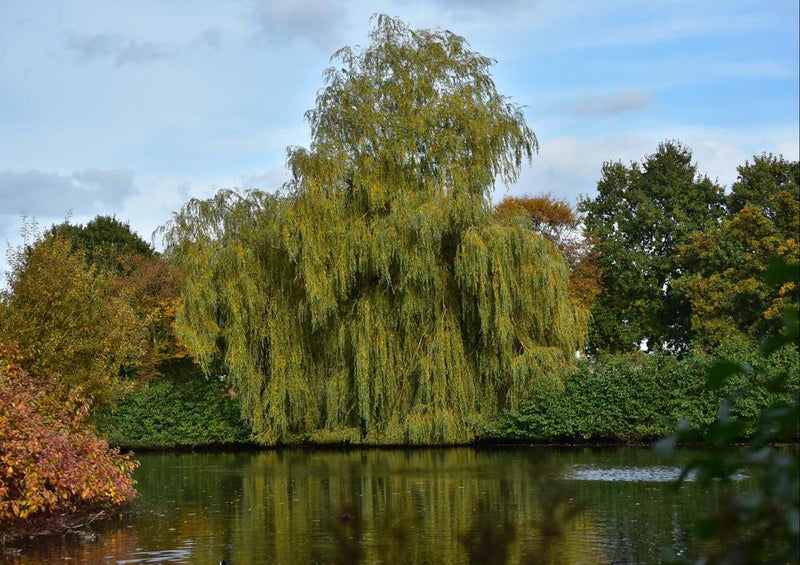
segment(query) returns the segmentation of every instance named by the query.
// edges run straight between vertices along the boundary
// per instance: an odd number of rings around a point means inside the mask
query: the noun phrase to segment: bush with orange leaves
[[[73,394],[67,402],[56,402],[46,396],[37,379],[23,370],[18,363],[22,360],[18,350],[0,343],[0,542],[15,535],[52,531],[72,526],[88,517],[97,517],[130,501],[136,494],[132,472],[138,464],[127,455],[122,455],[92,433],[84,421],[89,402]]]

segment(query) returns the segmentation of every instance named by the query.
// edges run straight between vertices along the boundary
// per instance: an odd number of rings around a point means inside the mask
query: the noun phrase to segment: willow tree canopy
[[[210,200],[189,202],[165,229],[168,252],[184,271],[186,284],[178,328],[189,347],[208,369],[220,362],[240,395],[244,412],[260,440],[270,443],[300,439],[378,443],[452,443],[470,441],[486,417],[515,404],[536,379],[550,378],[570,361],[582,335],[584,313],[567,296],[568,266],[552,243],[531,232],[494,221],[488,200],[495,181],[514,182],[525,159],[530,159],[537,143],[519,108],[497,92],[488,71],[493,61],[469,50],[464,39],[449,32],[413,31],[397,20],[380,15],[367,48],[345,48],[336,53],[315,108],[307,113],[313,139],[309,148],[290,148],[287,155],[293,178],[279,195],[222,191]]]

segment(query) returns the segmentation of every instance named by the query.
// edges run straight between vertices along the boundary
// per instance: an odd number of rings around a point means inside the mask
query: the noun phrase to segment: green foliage
[[[776,443],[796,440],[800,434],[800,413],[798,409],[798,363],[774,366],[754,366],[732,358],[724,358],[709,367],[707,377],[709,388],[722,389],[735,378],[759,376],[762,389],[784,391],[789,390],[789,394],[771,398],[757,411],[735,417],[732,410],[737,401],[755,387],[750,382],[727,393],[720,404],[718,414],[711,426],[704,430],[685,422],[675,433],[660,440],[656,447],[664,456],[672,456],[676,441],[701,440],[708,454],[685,465],[679,483],[692,472],[704,486],[716,482],[728,483],[740,472],[751,474],[758,480],[755,491],[741,494],[726,490],[720,498],[718,511],[697,524],[696,535],[708,543],[706,553],[694,560],[685,556],[671,559],[676,563],[718,564],[739,563],[796,563],[800,561],[800,470],[796,455],[775,447]],[[763,341],[761,351],[762,359],[770,359],[792,347],[796,355],[799,341],[797,307],[786,307],[783,328]],[[797,269],[784,265],[774,266],[771,275],[785,282],[797,282]],[[754,430],[746,445],[739,446],[734,443],[748,426]]]
[[[732,217],[748,206],[753,206],[761,210],[764,215],[775,223],[779,231],[787,238],[796,238],[800,229],[800,222],[797,215],[797,203],[800,199],[800,161],[787,161],[781,156],[776,157],[769,153],[754,157],[753,162],[747,162],[738,168],[739,176],[727,198],[729,212]]]
[[[19,351],[0,343],[0,436],[0,544],[8,536],[31,533],[44,529],[55,529],[68,525],[73,516],[102,512],[124,504],[135,496],[132,472],[136,465],[128,456],[122,456],[87,430],[84,420],[89,405],[75,394],[59,404],[49,401],[40,382],[48,380],[40,374],[30,375],[17,364],[21,358]]]
[[[569,295],[589,312],[600,290],[601,273],[597,254],[591,241],[580,234],[579,228],[582,222],[582,216],[565,200],[554,198],[550,193],[534,197],[505,197],[494,209],[495,215],[502,220],[533,231],[553,241],[565,257],[570,268]]]
[[[764,407],[776,402],[787,401],[800,390],[800,361],[796,347],[786,346],[767,359],[760,356],[756,347],[745,341],[726,343],[715,351],[713,356],[702,354],[688,355],[681,359],[665,353],[651,354],[603,356],[591,362],[582,361],[565,380],[563,387],[556,383],[536,387],[519,410],[506,412],[488,431],[489,437],[543,442],[602,441],[645,442],[669,433],[679,421],[687,420],[704,429],[711,425],[717,413],[720,401],[728,394],[741,391],[731,407],[731,417],[742,424],[737,437],[747,437],[757,432],[756,417]],[[754,368],[749,375],[739,374],[727,380],[724,387],[714,391],[706,385],[706,370],[719,359],[731,359]],[[769,386],[760,375],[781,370],[795,377],[778,389]]]
[[[689,149],[675,142],[665,142],[641,164],[634,162],[628,167],[619,162],[604,164],[597,197],[580,201],[579,209],[585,213],[585,233],[596,245],[602,271],[601,292],[593,309],[588,348],[593,352],[629,352],[638,350],[640,343],[645,339],[650,350],[687,348],[692,340],[689,303],[673,283],[681,272],[676,260],[676,250],[695,233],[715,224],[723,213],[724,197],[722,188],[705,177],[699,177]]]
[[[738,168],[739,176],[727,197],[715,183],[697,176],[688,148],[666,142],[642,164],[606,163],[598,188],[598,197],[580,202],[580,208],[585,214],[586,234],[596,242],[602,271],[602,290],[593,309],[589,343],[591,353],[635,351],[643,339],[651,350],[668,349],[682,351],[692,347],[709,350],[726,341],[743,336],[752,339],[779,328],[784,307],[800,304],[800,290],[796,280],[777,285],[764,281],[763,272],[777,258],[792,266],[800,263],[798,236],[800,229],[800,163],[764,154]]]
[[[137,381],[143,382],[165,375],[173,364],[192,364],[189,353],[177,337],[175,330],[175,314],[179,302],[181,282],[180,271],[171,268],[161,255],[131,255],[123,260],[124,272],[115,278],[112,285],[116,296],[128,303],[137,316],[142,329],[144,353],[135,363],[125,368],[128,374],[136,377]]]
[[[23,248],[16,259],[17,271],[25,271],[38,252],[37,247],[51,245],[57,240],[62,248],[67,241],[73,256],[82,258],[86,264],[86,275],[100,281],[108,294],[106,302],[125,308],[128,315],[124,321],[138,326],[136,333],[129,336],[129,345],[137,351],[137,356],[121,360],[120,374],[135,378],[141,382],[161,376],[161,365],[190,357],[174,333],[175,316],[181,283],[180,271],[170,267],[163,257],[131,230],[129,225],[113,217],[98,216],[85,225],[73,225],[66,221],[53,227],[41,237],[35,237],[35,242]]]
[[[692,324],[697,346],[711,347],[742,334],[753,339],[780,329],[784,307],[800,305],[800,287],[796,278],[779,282],[766,280],[764,274],[770,264],[778,260],[796,269],[800,261],[800,246],[797,241],[800,230],[800,189],[798,185],[800,163],[764,155],[739,168],[739,177],[728,198],[730,215],[719,223],[693,235],[686,244],[679,247],[677,259],[684,273],[674,284],[689,298],[692,309]]]
[[[117,405],[98,414],[95,418],[97,433],[112,445],[128,448],[140,448],[157,449],[228,445],[247,443],[250,439],[250,432],[241,421],[239,405],[228,393],[227,387],[218,380],[208,380],[195,373],[184,377],[164,378],[144,384],[121,399]]]
[[[110,403],[125,385],[118,377],[121,365],[135,363],[143,354],[141,323],[130,304],[115,294],[110,273],[88,266],[81,250],[71,252],[71,242],[59,235],[38,240],[14,256],[8,290],[0,294],[0,339],[18,346],[24,356],[23,364],[27,369],[49,377],[48,394],[64,398],[78,386],[99,405]]]
[[[131,255],[139,255],[152,256],[154,252],[153,248],[131,229],[128,223],[124,223],[115,217],[105,216],[98,216],[84,225],[72,225],[67,221],[53,226],[44,237],[60,236],[69,240],[73,243],[73,251],[82,250],[88,263],[102,269],[109,269],[120,273],[124,271],[124,259]]]
[[[221,191],[213,200],[189,202],[165,230],[168,253],[185,275],[184,300],[178,313],[179,334],[206,369],[220,361],[240,396],[244,415],[261,442],[344,437],[367,443],[450,443],[471,441],[481,420],[502,408],[516,406],[530,384],[569,364],[582,336],[582,312],[568,299],[568,266],[553,244],[530,231],[496,222],[487,199],[496,179],[515,180],[521,163],[537,146],[519,108],[497,93],[488,71],[492,61],[467,49],[465,40],[451,33],[409,29],[399,21],[379,15],[369,48],[340,50],[335,56],[341,65],[329,70],[315,109],[307,114],[312,129],[312,146],[288,150],[293,177],[282,197]]]

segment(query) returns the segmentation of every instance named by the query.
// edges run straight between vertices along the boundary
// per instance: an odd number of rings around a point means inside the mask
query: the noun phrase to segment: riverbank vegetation
[[[486,432],[491,439],[545,443],[649,443],[673,432],[684,419],[699,431],[707,430],[717,417],[721,402],[734,391],[741,391],[730,407],[731,417],[744,423],[734,439],[749,437],[756,431],[761,411],[770,406],[791,402],[800,387],[799,361],[797,347],[787,347],[768,357],[763,356],[756,345],[743,341],[723,344],[711,354],[697,353],[680,357],[667,353],[608,355],[591,360],[582,359],[560,384],[533,388],[520,409],[506,411]],[[710,389],[706,380],[709,369],[722,359],[750,367],[750,372],[733,375],[718,389]],[[767,376],[786,372],[790,378],[775,387]]]
[[[19,364],[22,358],[19,350],[0,344],[0,432],[0,543],[16,535],[53,531],[76,526],[115,510],[133,499],[136,494],[131,474],[136,464],[128,455],[121,455],[92,433],[85,423],[89,403],[78,391],[58,401],[48,395],[47,388],[40,383],[49,381],[52,375],[27,373]]]
[[[82,226],[66,222],[30,236],[11,256],[12,272],[0,299],[3,410],[0,429],[0,521],[122,503],[132,496],[131,461],[109,450],[98,435],[124,447],[170,448],[241,443],[454,444],[482,439],[539,442],[648,441],[670,432],[684,418],[703,430],[711,427],[721,401],[745,387],[730,408],[730,416],[752,423],[737,429],[741,438],[758,432],[753,419],[767,407],[797,400],[799,365],[796,338],[764,356],[757,348],[762,335],[781,333],[786,312],[799,304],[800,163],[764,153],[738,167],[739,179],[728,189],[701,174],[688,146],[668,140],[640,162],[604,164],[595,195],[573,205],[552,195],[507,198],[492,206],[495,182],[512,183],[538,145],[519,108],[498,92],[489,72],[492,61],[469,49],[464,39],[447,32],[413,31],[397,20],[380,16],[367,48],[342,49],[310,113],[311,145],[288,150],[291,180],[278,192],[223,190],[210,199],[189,201],[162,230],[166,250],[159,254],[119,219],[101,216]],[[706,385],[706,370],[722,358],[747,367],[714,391]],[[22,449],[20,441],[66,446],[60,453],[74,463],[49,463],[56,454]],[[764,275],[776,260],[787,266],[792,276],[779,282]],[[79,476],[77,491],[59,489],[68,467]],[[105,469],[95,482],[81,462],[88,458]],[[776,372],[793,376],[776,388],[762,376]]]

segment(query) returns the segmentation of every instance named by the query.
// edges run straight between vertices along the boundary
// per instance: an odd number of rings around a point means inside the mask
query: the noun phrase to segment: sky
[[[117,216],[149,242],[155,229],[191,198],[208,198],[221,188],[276,190],[289,177],[284,166],[287,146],[308,146],[309,132],[303,113],[313,107],[332,53],[344,45],[366,45],[372,14],[383,13],[401,18],[414,28],[447,29],[466,38],[473,50],[497,60],[492,70],[498,91],[520,105],[541,146],[514,186],[498,186],[493,197],[548,193],[575,203],[579,196],[592,197],[605,161],[640,161],[666,140],[677,140],[691,148],[699,171],[729,187],[736,179],[736,167],[757,154],[772,152],[794,161],[800,157],[798,0],[605,0],[435,0],[311,1],[257,0],[39,0],[35,2],[0,1],[0,244],[18,246],[23,218],[33,219],[42,230],[67,218],[81,224],[100,214]],[[9,268],[0,258],[0,271]]]

